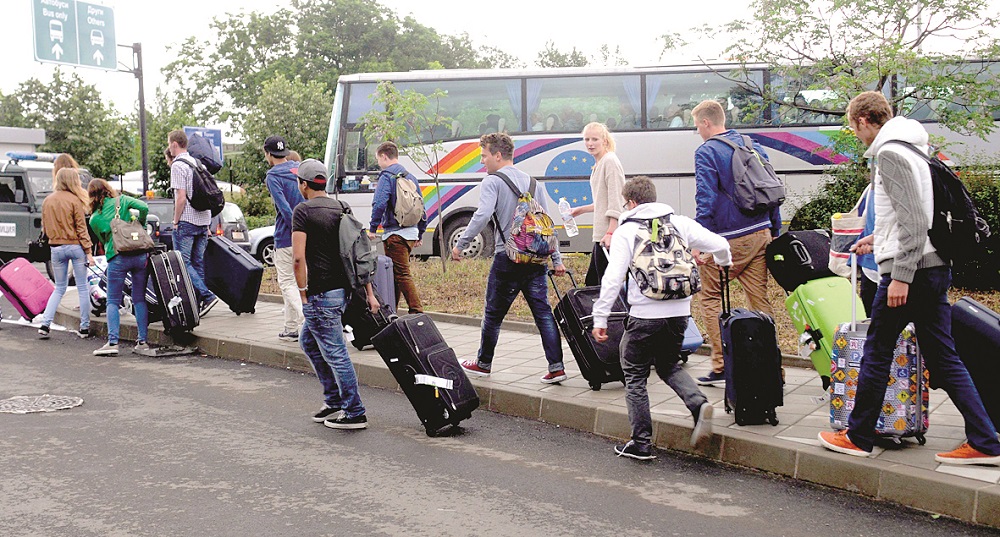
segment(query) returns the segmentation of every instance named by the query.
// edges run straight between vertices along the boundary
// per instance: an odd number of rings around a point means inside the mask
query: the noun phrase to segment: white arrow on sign
[[[104,58],[103,55],[100,50],[96,50],[93,55],[93,59],[96,61],[97,65],[101,65],[102,62]]]
[[[52,52],[56,59],[60,59],[61,55],[63,54],[63,50],[60,45],[57,43],[52,47]]]

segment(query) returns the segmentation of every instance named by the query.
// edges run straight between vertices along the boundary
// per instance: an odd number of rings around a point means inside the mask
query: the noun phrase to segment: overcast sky
[[[668,32],[683,32],[706,23],[721,24],[735,18],[748,17],[747,0],[712,0],[710,4],[673,0],[620,0],[616,2],[557,2],[550,0],[507,0],[493,4],[453,0],[382,0],[382,4],[404,16],[411,13],[420,23],[447,34],[468,33],[476,46],[491,45],[518,56],[529,66],[550,39],[565,53],[574,47],[589,56],[596,53],[601,44],[619,47],[632,66],[644,65],[690,63],[699,55],[711,55],[717,48],[694,35],[688,35],[687,40],[696,43],[681,54],[659,58],[663,43],[657,37]],[[165,48],[193,35],[207,37],[210,18],[242,10],[270,13],[276,11],[276,2],[263,0],[91,0],[114,10],[117,43],[130,45],[136,41],[142,44],[147,108],[154,97],[157,86],[164,84],[160,69],[172,59]],[[53,0],[3,0],[7,23],[0,39],[4,53],[3,75],[0,79],[0,92],[11,93],[23,81],[33,77],[48,81],[57,64],[35,62],[33,53],[32,12],[34,3]],[[74,68],[86,83],[93,84],[121,111],[129,113],[137,106],[138,83],[131,74],[85,68]],[[118,60],[131,68],[131,51],[119,47]],[[994,7],[1000,5],[1000,0],[989,0]]]

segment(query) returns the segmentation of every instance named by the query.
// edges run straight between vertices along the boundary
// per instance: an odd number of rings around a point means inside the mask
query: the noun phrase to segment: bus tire
[[[469,247],[463,251],[464,257],[482,257],[487,258],[493,255],[495,247],[493,226],[489,223],[472,241]],[[471,215],[458,215],[447,222],[445,229],[445,234],[446,244],[449,252],[455,247],[471,220]],[[450,255],[448,252],[444,255]]]

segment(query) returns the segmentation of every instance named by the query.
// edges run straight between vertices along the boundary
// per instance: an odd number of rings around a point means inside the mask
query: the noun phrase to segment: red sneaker
[[[475,376],[486,377],[490,375],[491,371],[487,369],[481,367],[474,361],[463,361],[461,364],[462,367],[466,372]]]
[[[564,370],[560,370],[555,372],[551,372],[540,378],[540,382],[547,384],[554,384],[559,382],[564,381],[568,378]]]
[[[960,465],[988,465],[995,466],[1000,465],[1000,455],[996,456],[987,455],[975,449],[967,443],[963,443],[961,446],[952,451],[944,453],[938,453],[934,456],[936,461],[943,464]]]
[[[862,449],[853,444],[847,435],[847,429],[835,432],[825,431],[819,433],[818,437],[820,443],[823,447],[832,451],[844,454],[861,457],[867,457],[871,455],[871,452]]]

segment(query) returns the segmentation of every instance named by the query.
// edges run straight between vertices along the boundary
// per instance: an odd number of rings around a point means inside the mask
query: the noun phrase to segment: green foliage
[[[137,165],[131,146],[137,142],[136,123],[114,113],[109,105],[104,103],[96,87],[84,83],[75,72],[67,78],[58,67],[53,73],[53,81],[46,83],[34,78],[21,83],[16,91],[0,100],[0,117],[13,126],[45,129],[47,142],[40,147],[41,151],[70,153],[81,165],[87,167],[95,177],[108,177],[133,169]]]
[[[263,151],[263,142],[268,136],[277,135],[284,137],[290,148],[296,150],[302,157],[323,160],[331,110],[333,106],[333,97],[320,82],[304,82],[298,77],[291,79],[279,75],[273,79],[265,82],[260,95],[242,126],[241,134],[245,144],[241,153],[232,159],[233,172],[238,182],[244,186],[262,184],[268,168]]]
[[[150,187],[161,192],[169,192],[170,178],[170,171],[165,159],[163,152],[168,145],[167,139],[170,131],[177,129],[181,129],[186,125],[198,125],[199,123],[188,103],[182,98],[158,92],[156,101],[159,103],[154,111],[147,111],[147,125],[148,154],[150,177]]]
[[[994,158],[993,162],[985,161],[975,163],[963,168],[960,173],[980,214],[987,222],[992,232],[991,236],[973,261],[953,270],[953,285],[968,289],[1000,289],[1000,165]]]
[[[441,141],[435,138],[434,133],[450,125],[452,118],[443,116],[441,112],[441,99],[446,98],[447,94],[439,89],[428,96],[412,90],[400,92],[391,82],[383,81],[378,84],[372,100],[375,107],[360,118],[359,124],[362,128],[364,140],[395,141],[402,152],[409,157],[426,173],[432,176],[437,187],[438,202],[440,203],[441,190],[437,165],[443,149]],[[445,270],[446,251],[444,233],[438,233],[442,270]],[[382,105],[380,111],[378,105]]]
[[[553,41],[547,41],[544,49],[537,56],[535,63],[538,67],[544,68],[567,67],[583,67],[588,66],[589,62],[585,55],[574,47],[571,51],[565,53],[557,49]]]
[[[849,211],[855,204],[869,181],[869,173],[867,167],[854,163],[842,165],[832,169],[828,180],[817,188],[817,192],[810,201],[797,210],[789,225],[789,230],[831,229],[831,218],[834,213]]]
[[[810,3],[797,0],[752,0],[753,20],[735,20],[729,23],[699,30],[711,40],[728,44],[716,55],[746,65],[762,62],[772,69],[772,85],[760,86],[747,77],[745,69],[731,77],[737,84],[786,110],[793,109],[843,115],[848,99],[864,90],[877,89],[898,82],[898,91],[888,92],[896,109],[906,115],[916,106],[931,106],[944,124],[952,130],[981,136],[995,128],[991,113],[1000,110],[1000,82],[985,64],[965,63],[966,58],[1000,58],[999,18],[986,15],[988,0],[818,0]],[[677,47],[677,41],[663,36],[669,47]],[[813,92],[809,102],[802,98],[805,92]]]
[[[180,46],[175,60],[162,69],[168,81],[179,86],[187,107],[224,122],[233,120],[237,128],[262,95],[265,83],[281,75],[289,79],[300,77],[304,83],[317,82],[332,94],[340,74],[437,68],[469,68],[495,66],[484,62],[473,46],[468,35],[446,36],[408,16],[403,18],[379,3],[367,0],[292,0],[290,9],[281,9],[269,15],[258,12],[242,12],[213,19],[211,26],[216,35],[202,42],[191,37]]]
[[[273,224],[276,213],[270,194],[265,185],[260,183],[245,186],[243,195],[235,195],[231,197],[231,201],[239,206],[248,222],[248,226],[252,228]],[[250,226],[249,223],[251,218],[260,219],[257,221],[263,221],[270,220],[270,223],[264,224],[260,226]]]

